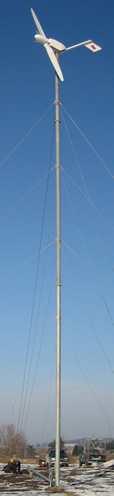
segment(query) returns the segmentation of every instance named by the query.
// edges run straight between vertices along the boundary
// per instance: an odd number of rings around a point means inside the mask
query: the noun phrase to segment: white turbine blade
[[[63,75],[59,64],[57,60],[53,50],[49,45],[45,44],[44,47],[45,45],[46,50],[51,61],[54,67],[56,72],[61,80],[62,81],[64,81]]]
[[[41,26],[35,13],[33,9],[31,7],[31,13],[32,15],[37,28],[40,34],[45,37],[45,34]]]

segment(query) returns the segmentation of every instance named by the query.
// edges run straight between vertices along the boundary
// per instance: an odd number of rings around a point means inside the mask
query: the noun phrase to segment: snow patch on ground
[[[64,496],[69,493],[73,495],[80,496],[114,496],[114,460],[111,460],[102,464],[96,464],[90,467],[79,467],[78,464],[71,465],[66,468],[61,468],[61,478],[60,485],[64,492],[60,496]],[[18,476],[15,483],[15,479],[11,478],[10,474],[7,474],[7,478],[3,471],[3,466],[4,465],[0,464],[0,493],[4,496],[46,496],[48,488],[48,493],[55,496],[59,493],[53,493],[51,487],[51,492],[49,491],[49,487],[46,483],[44,484],[34,473],[32,479],[26,474],[23,481],[20,473]],[[27,465],[22,465],[21,468],[22,470],[27,469]],[[36,466],[31,465],[31,469],[32,468],[36,470]],[[32,482],[35,487],[31,487]],[[3,474],[5,475],[3,481]]]

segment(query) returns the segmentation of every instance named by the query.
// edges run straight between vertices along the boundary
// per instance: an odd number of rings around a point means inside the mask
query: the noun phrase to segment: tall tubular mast
[[[55,110],[56,132],[56,224],[57,244],[56,248],[57,254],[56,258],[57,262],[56,286],[57,302],[56,329],[57,348],[56,367],[56,486],[59,486],[60,482],[60,434],[61,412],[61,229],[60,206],[60,136],[59,129],[60,125],[59,114],[59,77],[62,82],[64,79],[59,63],[59,53],[73,49],[82,45],[86,47],[94,53],[102,49],[90,40],[85,41],[81,43],[71,46],[67,48],[61,43],[56,40],[46,37],[44,32],[35,13],[31,7],[31,12],[38,31],[35,37],[35,41],[43,44],[54,68],[56,72],[55,75]]]
[[[60,481],[60,435],[61,413],[61,227],[60,204],[60,133],[59,126],[60,128],[59,111],[59,78],[56,72],[55,75],[55,107],[56,129],[56,312],[57,310],[56,319],[56,485],[58,488]],[[59,55],[57,51],[56,56],[59,62]]]

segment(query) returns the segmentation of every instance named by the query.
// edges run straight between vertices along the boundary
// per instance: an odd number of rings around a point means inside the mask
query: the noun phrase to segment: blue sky
[[[98,0],[94,3],[89,0],[83,0],[31,1],[4,0],[1,7],[0,26],[1,107],[0,118],[0,224],[1,268],[0,273],[1,301],[0,319],[1,337],[0,355],[1,397],[0,424],[13,422],[18,425],[26,358],[28,357],[24,386],[20,423],[25,432],[30,443],[49,441],[55,438],[55,390],[56,368],[56,192],[55,161],[55,133],[53,138],[53,133],[55,114],[55,75],[54,70],[43,46],[33,42],[36,28],[29,8],[33,8],[47,36],[61,41],[66,47],[90,39],[103,49],[95,54],[83,47],[61,54],[59,61],[64,77],[64,82],[60,84],[61,118],[60,131],[61,190],[61,314],[62,318],[61,331],[61,370],[62,388],[61,411],[61,435],[67,440],[85,436],[114,436],[114,350],[113,315],[113,124],[113,50],[114,44],[112,22],[114,7],[112,1]],[[34,308],[32,312],[38,254],[41,247],[41,251]],[[50,170],[42,238],[41,234],[49,165]],[[88,194],[94,207],[87,201]],[[27,341],[30,332],[29,348]]]

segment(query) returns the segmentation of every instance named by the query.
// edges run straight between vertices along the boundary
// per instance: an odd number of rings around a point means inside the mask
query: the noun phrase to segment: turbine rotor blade
[[[64,80],[62,72],[59,64],[54,53],[53,49],[46,43],[45,45],[44,45],[50,59],[54,67],[57,74],[63,83]]]
[[[32,15],[37,28],[40,34],[45,37],[45,34],[41,26],[35,13],[33,9],[31,7],[31,13]]]

